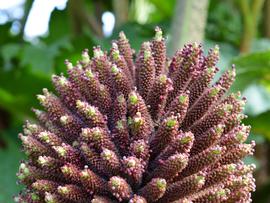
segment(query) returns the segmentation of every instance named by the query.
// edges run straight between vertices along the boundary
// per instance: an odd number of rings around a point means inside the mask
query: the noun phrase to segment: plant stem
[[[113,0],[113,7],[116,21],[115,23],[116,27],[118,27],[124,24],[128,21],[129,2],[128,0]]]
[[[171,38],[169,42],[169,55],[171,55],[177,50],[185,44],[191,42],[202,42],[204,38],[204,34],[207,16],[208,0],[202,0],[198,1],[194,0],[177,0],[176,3],[173,19],[172,21],[170,34]]]

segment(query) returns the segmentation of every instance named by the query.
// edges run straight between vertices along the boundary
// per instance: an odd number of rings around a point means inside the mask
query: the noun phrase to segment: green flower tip
[[[119,73],[120,71],[120,69],[114,64],[113,63],[111,70],[112,73],[115,74]]]
[[[36,201],[40,200],[40,198],[36,193],[32,193],[31,195],[31,199],[34,201]]]
[[[67,152],[66,149],[62,146],[53,146],[53,148],[57,153],[58,155],[62,157],[66,156]]]
[[[75,140],[75,141],[72,142],[72,146],[75,147],[77,147],[81,144],[79,142]]]
[[[31,132],[35,132],[38,128],[38,125],[34,124],[27,123],[27,127]]]
[[[87,114],[89,117],[93,117],[96,116],[96,111],[95,107],[91,106],[88,106],[87,109]]]
[[[150,42],[146,42],[143,44],[144,48],[144,60],[148,60],[151,56],[151,51]]]
[[[207,71],[207,75],[210,75],[214,73],[216,69],[215,67],[208,67],[206,71]]]
[[[113,42],[112,45],[113,49],[112,52],[112,56],[114,60],[116,60],[120,58],[120,52],[119,52],[117,44]]]
[[[156,27],[155,30],[156,33],[155,34],[154,40],[159,41],[161,41],[163,38],[162,34],[163,36],[162,30],[158,27]]]
[[[90,79],[94,78],[94,76],[93,72],[89,69],[85,70],[85,75]]]
[[[84,108],[85,105],[83,104],[85,103],[80,100],[78,100],[77,99],[76,104],[77,109],[81,109],[80,110]]]
[[[167,76],[163,74],[159,76],[159,79],[160,83],[164,84],[165,83],[166,83],[168,78],[167,77]]]
[[[37,95],[37,98],[41,104],[45,103],[46,101],[46,96],[42,95]]]
[[[50,138],[48,132],[41,132],[38,136],[41,140],[48,143],[49,141],[50,143]]]
[[[96,47],[98,48],[94,48],[93,52],[94,58],[99,58],[103,56],[104,56],[104,52],[99,48],[101,47]]]
[[[94,139],[96,141],[101,139],[102,138],[102,134],[99,128],[95,128],[92,134],[93,141]]]
[[[219,55],[219,50],[220,50],[218,45],[215,45],[214,49],[213,47],[213,52],[215,55]]]
[[[39,156],[37,162],[38,160],[38,163],[39,165],[44,166],[48,165],[49,161],[48,161],[47,157],[43,156]]]
[[[219,126],[218,124],[215,128],[215,131],[217,135],[221,135],[222,134],[224,129],[224,125],[219,124]]]
[[[101,157],[105,159],[106,160],[110,160],[112,158],[113,154],[111,150],[105,148],[105,150],[104,148],[101,154]]]
[[[233,105],[229,104],[225,104],[227,105],[224,105],[224,108],[225,112],[229,113],[230,112],[233,110]]]
[[[70,61],[66,60],[65,63],[68,70],[69,70],[73,69],[73,65]]]
[[[60,194],[64,195],[69,193],[70,192],[68,188],[69,187],[62,186],[58,186],[57,190]]]
[[[60,118],[60,122],[62,125],[66,125],[67,124],[69,120],[69,116],[67,115],[62,116]]]
[[[167,120],[166,125],[168,128],[172,128],[176,126],[177,122],[177,119],[173,118],[171,118]]]
[[[136,160],[132,158],[129,158],[126,164],[127,167],[130,168],[137,166],[136,165]]]
[[[229,190],[227,189],[222,188],[217,191],[216,192],[217,197],[221,198],[222,197],[226,197],[226,196],[229,192]]]
[[[58,202],[55,198],[51,193],[46,192],[45,195],[45,202],[48,203],[58,203]]]
[[[231,68],[233,69],[228,70],[228,73],[229,77],[234,78],[236,76],[236,72],[235,68]]]
[[[209,97],[213,97],[218,96],[216,95],[220,92],[221,88],[220,86],[215,86],[217,87],[213,87],[210,91],[209,95],[211,96]]]
[[[195,179],[198,185],[204,185],[205,181],[205,177],[200,175],[197,175]]]
[[[185,104],[187,102],[188,98],[188,96],[186,95],[180,95],[178,98],[179,103],[181,104]]]
[[[246,135],[244,132],[238,132],[238,134],[237,132],[235,136],[237,140],[238,141],[241,143],[243,143],[246,139],[247,136]]]
[[[132,105],[136,105],[137,104],[139,100],[136,94],[135,93],[131,93],[129,96],[129,100]]]
[[[160,179],[160,178],[156,180],[156,185],[159,190],[165,190],[166,189],[167,183],[165,179]]]
[[[83,170],[82,172],[81,170],[80,176],[82,179],[86,179],[90,178],[90,174],[86,171],[88,170]]]
[[[141,116],[141,113],[139,112],[138,111],[132,120],[131,119],[131,124],[133,124],[135,129],[141,128],[139,127],[142,126],[144,122],[144,120]]]
[[[122,31],[119,33],[119,38],[123,40],[127,40],[125,33]]]
[[[224,103],[223,108],[220,109],[218,113],[220,116],[224,116],[226,113],[230,113],[233,108],[234,107],[230,104],[225,104]]]
[[[117,189],[121,186],[121,182],[122,182],[120,177],[114,176],[112,177],[111,177],[109,182],[110,182],[111,185],[113,190],[116,189]]]
[[[136,148],[136,152],[139,153],[140,153],[144,152],[145,148],[142,144],[138,145]]]
[[[124,129],[123,121],[122,120],[118,120],[116,124],[116,128],[119,130]]]
[[[227,167],[228,172],[232,172],[235,171],[236,168],[236,164],[229,164]]]
[[[190,143],[193,139],[193,134],[191,132],[187,132],[189,133],[186,133],[186,135],[180,138],[182,139],[179,140],[181,144],[185,144]]]
[[[82,61],[84,64],[88,64],[90,62],[90,58],[88,52],[88,50],[84,50],[82,53]]]
[[[120,103],[124,103],[125,102],[125,98],[123,94],[122,94],[117,97],[117,101]]]
[[[218,146],[211,149],[211,154],[214,155],[220,155],[222,152],[222,147]]]
[[[185,154],[175,154],[177,155],[173,155],[172,157],[175,161],[176,159],[176,162],[182,165],[182,164],[186,164],[188,161],[188,156]]]
[[[67,175],[71,173],[71,169],[66,165],[62,166],[61,169],[62,173],[67,174]]]
[[[68,85],[68,80],[63,76],[61,76],[59,77],[54,75],[51,77],[55,78],[53,77],[58,77],[58,84],[62,87],[64,87]]]
[[[24,179],[30,175],[30,171],[28,167],[27,167],[25,163],[21,163],[19,167],[19,172],[17,176],[19,180],[23,180]]]

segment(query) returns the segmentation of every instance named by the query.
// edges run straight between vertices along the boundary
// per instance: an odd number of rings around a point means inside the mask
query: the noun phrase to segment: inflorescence
[[[60,75],[53,75],[52,80],[58,96],[43,88],[43,94],[37,96],[44,110],[33,109],[39,124],[26,122],[23,133],[19,135],[28,159],[20,164],[18,175],[19,182],[27,187],[14,199],[19,203],[103,203],[118,202],[141,203],[153,202],[166,203],[172,202],[185,203],[222,202],[226,203],[251,202],[251,193],[255,188],[253,175],[254,165],[245,165],[241,159],[253,153],[255,142],[245,143],[251,127],[243,125],[240,121],[246,116],[242,113],[246,100],[238,93],[227,93],[235,78],[235,71],[234,67],[223,74],[217,81],[212,81],[218,71],[217,64],[219,57],[218,47],[209,50],[208,54],[204,55],[201,45],[195,43],[186,45],[171,58],[166,56],[165,40],[160,28],[156,28],[156,34],[153,40],[143,43],[139,52],[136,56],[123,32],[119,33],[119,39],[113,42],[109,53],[103,52],[99,46],[93,49],[93,58],[89,57],[88,50],[83,51],[81,60],[75,65],[66,60],[68,76]]]

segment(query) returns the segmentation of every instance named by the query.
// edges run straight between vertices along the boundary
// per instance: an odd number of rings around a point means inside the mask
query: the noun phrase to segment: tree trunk
[[[113,6],[115,17],[115,27],[118,27],[124,24],[128,21],[129,2],[128,0],[113,0]]]
[[[184,46],[184,44],[192,42],[202,42],[204,38],[204,34],[207,18],[208,6],[209,0],[199,0],[201,1],[193,0],[177,0],[176,3],[174,14],[171,26],[169,44],[169,55],[173,55],[175,51]]]
[[[94,34],[98,37],[103,37],[102,24],[100,23],[101,21],[94,16],[92,12],[87,11],[83,1],[81,0],[69,0],[68,3],[68,7],[70,14],[74,34],[77,35],[81,34],[83,30],[83,26],[88,26],[93,33]]]
[[[270,38],[270,0],[266,0],[264,8],[265,8],[264,15],[264,27],[265,37]]]

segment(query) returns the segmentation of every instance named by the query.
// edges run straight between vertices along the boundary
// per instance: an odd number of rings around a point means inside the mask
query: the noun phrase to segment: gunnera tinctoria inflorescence
[[[24,127],[24,133],[19,135],[29,160],[21,162],[18,174],[19,182],[27,186],[15,199],[17,202],[38,203],[106,203],[115,202],[146,203],[156,202],[163,203],[176,202],[180,203],[225,202],[231,203],[240,202],[251,202],[251,193],[255,188],[253,175],[254,165],[245,165],[241,159],[253,153],[254,143],[248,144],[244,143],[251,128],[240,123],[245,116],[242,112],[245,102],[240,93],[226,94],[235,79],[235,71],[234,67],[223,74],[216,82],[211,82],[218,70],[216,66],[219,58],[218,48],[211,49],[205,56],[200,44],[188,44],[171,58],[166,57],[165,41],[160,29],[156,27],[156,35],[152,41],[143,43],[136,59],[126,36],[121,32],[118,40],[113,42],[109,53],[103,52],[100,47],[94,47],[92,59],[87,50],[83,51],[81,60],[74,66],[66,60],[68,77],[53,75],[52,80],[58,96],[44,89],[42,95],[37,96],[44,110],[33,109],[38,119],[38,124],[27,122]]]

